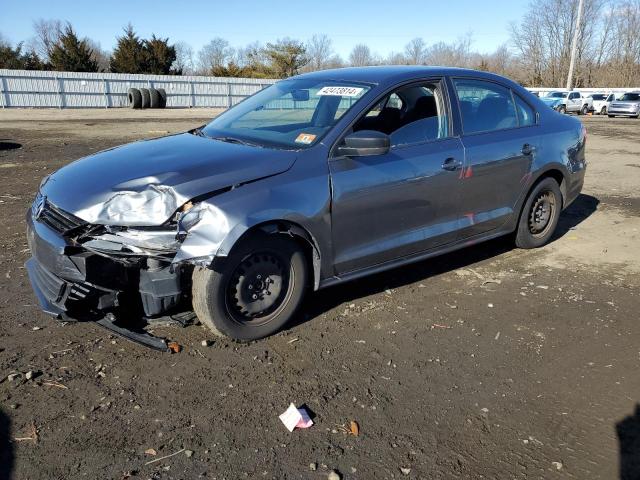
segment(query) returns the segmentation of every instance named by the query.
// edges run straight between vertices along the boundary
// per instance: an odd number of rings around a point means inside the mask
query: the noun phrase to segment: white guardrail
[[[128,106],[127,92],[129,88],[164,88],[167,94],[167,107],[200,107],[227,108],[277,81],[272,79],[237,78],[197,76],[184,76],[69,72],[35,71],[0,69],[0,108],[16,107],[31,108],[112,108]]]

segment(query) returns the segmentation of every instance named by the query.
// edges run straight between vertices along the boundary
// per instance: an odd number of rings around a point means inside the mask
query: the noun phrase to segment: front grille
[[[69,213],[62,210],[52,204],[45,198],[44,203],[40,209],[35,212],[35,219],[45,224],[59,233],[65,234],[76,228],[86,225],[86,222]]]

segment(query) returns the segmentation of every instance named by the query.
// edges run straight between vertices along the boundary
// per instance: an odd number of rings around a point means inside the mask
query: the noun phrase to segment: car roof
[[[374,84],[384,84],[433,76],[472,76],[476,78],[492,79],[502,81],[511,81],[500,76],[487,72],[469,69],[451,67],[431,66],[422,66],[395,65],[391,66],[381,66],[351,67],[316,71],[299,75],[291,78],[319,80],[360,82]]]

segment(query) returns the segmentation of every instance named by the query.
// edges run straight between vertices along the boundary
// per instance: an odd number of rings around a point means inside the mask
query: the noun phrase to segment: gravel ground
[[[28,256],[23,217],[42,176],[78,157],[131,140],[180,131],[203,124],[215,112],[203,110],[165,110],[160,112],[0,110],[0,266],[0,479],[140,478],[165,479],[215,478],[325,479],[333,469],[346,479],[451,478],[519,478],[640,479],[640,345],[640,254],[640,121],[586,116],[589,167],[583,195],[562,215],[557,237],[548,247],[532,251],[516,250],[505,238],[311,295],[297,322],[279,335],[245,345],[213,337],[203,326],[157,328],[157,332],[177,341],[184,349],[178,354],[159,353],[114,336],[92,323],[63,325],[38,311],[22,264]],[[291,402],[308,407],[314,417],[314,427],[289,433],[277,418]],[[359,436],[347,433],[352,419],[359,423]]]

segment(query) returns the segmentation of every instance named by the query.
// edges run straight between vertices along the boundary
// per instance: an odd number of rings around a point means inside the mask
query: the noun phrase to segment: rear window
[[[517,127],[518,123],[514,102],[510,90],[498,84],[479,80],[461,79],[455,79],[454,83],[460,106],[464,133],[466,134],[499,130]]]

